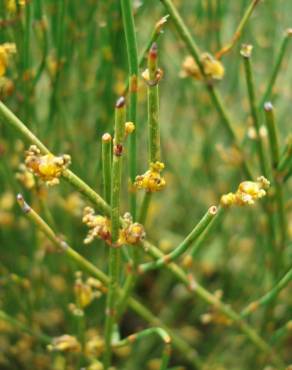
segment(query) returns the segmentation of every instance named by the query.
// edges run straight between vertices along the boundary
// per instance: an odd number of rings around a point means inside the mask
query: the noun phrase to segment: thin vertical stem
[[[216,58],[218,59],[222,58],[222,56],[228,53],[234,46],[240,37],[241,37],[243,30],[247,23],[255,8],[258,4],[260,0],[252,0],[248,7],[247,8],[241,20],[240,21],[238,26],[232,37],[231,41],[215,54]]]
[[[248,165],[245,160],[243,151],[232,126],[230,117],[228,115],[225,107],[219,94],[215,89],[214,86],[209,84],[206,80],[205,86],[213,104],[223,124],[230,139],[232,140],[235,147],[242,155],[242,161],[241,163],[242,169],[247,178],[253,178],[253,177]],[[171,0],[161,0],[170,15],[179,35],[186,45],[190,53],[195,60],[199,68],[202,75],[205,76],[204,69],[201,61],[200,54],[200,50],[195,42],[177,10],[173,4]]]
[[[280,159],[280,152],[278,134],[274,114],[274,109],[272,104],[269,102],[265,103],[264,107],[268,132],[270,147],[272,155],[272,163],[274,180],[275,184],[276,194],[276,199],[278,211],[280,227],[281,235],[280,248],[282,251],[285,245],[287,225],[285,210],[283,191],[283,187],[282,180],[277,171]]]
[[[260,166],[262,174],[267,178],[269,177],[269,169],[262,139],[260,133],[260,125],[259,121],[255,95],[254,86],[254,82],[250,58],[251,56],[249,52],[241,52],[243,57],[245,74],[248,92],[249,101],[251,113],[255,130],[257,134],[257,140],[256,145]],[[250,46],[244,46],[247,48]]]
[[[112,138],[110,134],[109,133],[105,133],[102,137],[102,162],[103,184],[103,189],[104,197],[107,203],[110,204],[111,192],[111,146]]]
[[[136,38],[134,20],[132,12],[131,1],[129,0],[121,0],[121,5],[126,42],[128,58],[129,72],[129,99],[128,116],[129,120],[135,124],[136,130],[131,134],[130,141],[129,156],[130,170],[130,174],[131,186],[134,183],[137,171],[136,172],[137,164],[137,157],[136,140],[138,126],[136,121],[137,105],[138,76],[138,56]],[[131,190],[131,212],[134,219],[136,219],[136,193]]]
[[[122,164],[123,144],[125,132],[124,133],[125,115],[125,100],[123,96],[117,100],[115,111],[115,130],[113,148],[112,180],[111,191],[111,222],[112,244],[109,253],[109,290],[107,298],[106,307],[105,339],[105,345],[104,364],[105,370],[107,370],[111,363],[111,343],[114,324],[117,316],[116,308],[118,283],[120,268],[120,249],[117,244],[119,238],[120,220],[120,192],[121,184]]]
[[[280,47],[279,53],[276,59],[275,65],[272,71],[272,73],[265,91],[262,98],[261,98],[259,106],[261,108],[265,102],[271,99],[271,93],[282,65],[283,60],[286,53],[289,41],[292,35],[292,29],[285,30],[285,34],[281,44]]]

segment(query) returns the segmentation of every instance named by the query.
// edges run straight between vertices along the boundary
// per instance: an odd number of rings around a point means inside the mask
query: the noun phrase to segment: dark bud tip
[[[149,57],[153,59],[156,59],[158,54],[158,50],[157,43],[153,43],[149,51]]]
[[[120,108],[124,107],[125,103],[125,97],[121,96],[117,101],[115,106],[116,108]]]
[[[264,110],[267,112],[269,112],[273,110],[273,106],[271,102],[266,102],[264,105]]]

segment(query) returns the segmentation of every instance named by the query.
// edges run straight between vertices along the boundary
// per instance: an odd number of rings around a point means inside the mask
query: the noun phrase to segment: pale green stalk
[[[231,51],[231,50],[239,39],[241,37],[243,30],[251,16],[255,8],[261,0],[252,0],[248,6],[235,32],[232,37],[231,41],[215,54],[216,58],[219,59],[224,55]]]
[[[275,65],[272,71],[272,73],[268,83],[265,91],[261,100],[260,99],[259,109],[261,109],[265,102],[271,99],[272,90],[276,82],[279,72],[281,68],[284,57],[286,53],[289,41],[292,35],[292,29],[289,29],[285,31],[284,37],[280,46],[279,53],[276,59]]]
[[[104,198],[108,204],[110,204],[111,192],[111,165],[112,157],[111,153],[112,149],[112,139],[110,134],[109,133],[105,133],[102,137],[102,162],[103,184],[103,190]]]
[[[171,351],[171,338],[167,332],[164,329],[160,328],[149,328],[137,333],[131,335],[125,338],[120,341],[113,344],[113,348],[118,348],[130,345],[135,342],[139,340],[142,340],[151,336],[154,334],[160,337],[163,342],[164,346],[164,349],[162,355],[161,364],[159,368],[159,370],[166,370],[169,362]]]
[[[99,280],[106,286],[109,287],[110,280],[108,276],[68,245],[65,241],[58,237],[45,221],[26,203],[21,195],[18,195],[17,200],[24,213],[38,228],[41,231],[68,257],[76,263],[80,269],[85,271]],[[136,313],[151,325],[160,327],[167,331],[171,337],[174,345],[185,357],[189,363],[199,369],[203,366],[196,351],[186,342],[166,325],[155,315],[139,302],[137,299],[130,297],[128,301],[129,307]],[[119,288],[117,292],[120,297],[123,293],[123,289]]]
[[[111,357],[112,353],[111,349],[112,337],[114,326],[117,316],[117,291],[119,282],[120,268],[120,246],[117,245],[119,237],[120,223],[120,194],[122,170],[122,156],[124,149],[125,123],[126,118],[125,101],[124,97],[120,97],[117,102],[115,109],[115,128],[113,146],[113,161],[112,166],[111,189],[111,244],[109,251],[109,291],[107,296],[106,309],[105,336],[104,369],[107,370],[111,365]]]
[[[241,153],[242,157],[241,167],[245,175],[248,179],[252,179],[253,177],[245,158],[243,151],[233,128],[231,122],[231,120],[227,114],[226,109],[219,94],[215,89],[213,85],[205,81],[205,86],[212,102],[219,115],[227,133],[229,137],[233,142],[233,144],[237,150]],[[170,15],[173,22],[179,35],[184,42],[188,50],[195,60],[199,68],[202,75],[205,76],[203,67],[200,56],[200,51],[189,31],[171,0],[161,0]]]
[[[65,173],[67,177],[63,176],[80,192],[86,196],[93,202],[98,209],[108,215],[110,208],[104,200],[86,184],[74,174],[66,169]],[[5,122],[13,126],[29,140],[40,148],[44,153],[49,151],[26,127],[4,104],[0,102],[0,119]],[[108,284],[108,277],[88,261],[76,252],[65,243],[66,246],[65,251],[68,256],[77,262],[79,266],[106,284]],[[128,303],[130,307],[142,317],[153,325],[161,326],[170,333],[170,331],[147,309],[131,296]],[[200,364],[196,353],[180,338],[172,332],[173,343],[181,350],[186,352],[188,360],[194,364]],[[239,327],[249,338],[254,344],[266,352],[271,351],[271,349],[261,345],[262,339],[246,323],[243,328],[241,324]],[[181,281],[189,288],[189,278],[181,268],[173,263],[165,266]],[[145,251],[151,255],[155,259],[161,258],[165,255],[157,247],[146,241],[145,240],[142,244]],[[209,304],[213,304],[215,297],[200,285],[197,283],[195,284],[201,288],[195,292],[205,301]],[[62,248],[63,242],[56,237],[53,242]],[[47,229],[48,226],[43,230],[49,238],[51,234]],[[236,317],[237,314],[231,308],[227,308],[233,312]],[[224,313],[219,305],[219,311]],[[249,334],[251,329],[252,335]],[[210,294],[213,299],[210,299]],[[44,231],[47,230],[48,234]],[[220,303],[225,306],[222,302]]]
[[[183,241],[180,245],[171,252],[167,254],[153,262],[146,263],[139,266],[139,272],[144,273],[148,271],[160,268],[174,261],[179,258],[206,229],[210,223],[218,213],[217,207],[213,206],[208,209],[208,210],[199,222],[194,228],[191,232]]]
[[[283,184],[277,170],[280,160],[280,150],[278,134],[274,114],[274,109],[272,104],[268,102],[264,106],[267,127],[270,146],[272,157],[272,163],[274,179],[276,194],[276,199],[278,211],[280,228],[281,233],[280,250],[283,250],[286,242],[287,224],[285,210],[284,198],[283,191]]]
[[[132,121],[135,125],[136,129],[131,135],[130,139],[129,158],[131,188],[133,186],[137,172],[137,150],[136,146],[137,136],[137,131],[138,127],[136,118],[137,104],[138,76],[138,57],[134,18],[132,12],[131,0],[120,0],[121,4],[122,13],[124,29],[126,40],[127,53],[128,57],[129,75],[129,96],[128,115],[129,121]],[[131,212],[135,221],[136,218],[136,193],[131,190],[130,198],[131,196]]]
[[[251,303],[245,308],[241,311],[241,317],[246,317],[259,308],[267,305],[274,301],[280,292],[291,282],[292,278],[292,268],[290,268],[286,274],[278,281],[272,289],[263,296],[260,298]]]

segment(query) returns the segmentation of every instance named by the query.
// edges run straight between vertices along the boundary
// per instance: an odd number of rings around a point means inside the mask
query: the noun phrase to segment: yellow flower
[[[2,77],[6,72],[10,55],[16,53],[16,45],[13,43],[5,43],[0,45],[0,77]]]
[[[73,336],[67,335],[66,334],[59,337],[55,337],[52,342],[52,344],[48,345],[48,350],[51,351],[73,352],[80,352],[81,348],[80,344],[77,339]]]
[[[103,240],[112,247],[111,234],[111,224],[110,220],[106,217],[100,215],[96,215],[91,207],[86,207],[84,210],[84,215],[82,221],[89,227],[89,231],[87,236],[84,241],[85,244],[91,243],[96,237]],[[133,245],[138,244],[145,236],[144,226],[138,223],[133,223],[131,215],[127,212],[124,217],[124,226],[119,231],[119,238],[117,242],[114,246],[117,247],[127,244]]]
[[[257,180],[256,182],[249,181],[245,181],[240,184],[236,192],[237,193],[229,193],[222,196],[220,202],[222,206],[227,207],[233,205],[237,205],[241,206],[248,205],[253,205],[256,200],[260,199],[266,195],[266,190],[270,187],[270,183],[265,177],[261,176]]]
[[[53,154],[41,155],[39,149],[33,144],[26,153],[25,164],[28,169],[37,176],[41,178],[47,185],[55,185],[59,183],[59,178],[64,170],[68,167],[71,162],[70,156],[66,154],[61,156],[54,156]]]
[[[144,189],[149,192],[155,192],[163,190],[166,185],[166,181],[165,181],[164,177],[161,176],[161,172],[164,168],[165,167],[163,163],[158,161],[150,164],[150,169],[142,175],[137,176],[134,184],[137,189]]]
[[[224,67],[221,61],[215,59],[211,54],[207,53],[203,53],[200,58],[203,68],[205,75],[208,79],[215,80],[220,80],[224,77],[225,71]],[[182,70],[180,74],[181,77],[192,77],[198,80],[203,80],[203,77],[199,67],[192,56],[187,56],[184,61],[182,65]]]

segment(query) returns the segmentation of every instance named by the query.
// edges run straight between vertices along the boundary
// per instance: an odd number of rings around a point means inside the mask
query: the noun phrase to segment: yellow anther
[[[39,177],[48,185],[54,185],[59,183],[59,178],[64,170],[68,167],[71,162],[71,159],[69,155],[55,156],[51,154],[43,155],[40,154],[40,150],[33,144],[26,153],[25,164],[28,169],[35,175]]]
[[[229,193],[222,196],[220,202],[222,206],[227,207],[233,205],[237,205],[241,206],[248,205],[253,205],[256,200],[260,199],[266,195],[266,190],[269,188],[270,184],[268,180],[262,176],[257,179],[256,182],[249,181],[245,181],[240,183],[236,193]]]
[[[223,64],[218,60],[214,58],[211,54],[207,53],[203,53],[200,57],[205,76],[209,79],[214,80],[220,80],[224,77],[225,71]],[[192,56],[187,56],[184,61],[182,65],[181,77],[192,77],[198,80],[203,80],[203,76],[199,67]]]

